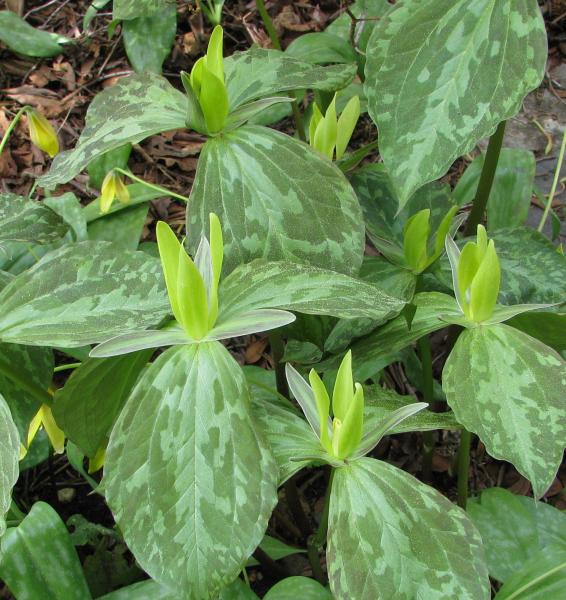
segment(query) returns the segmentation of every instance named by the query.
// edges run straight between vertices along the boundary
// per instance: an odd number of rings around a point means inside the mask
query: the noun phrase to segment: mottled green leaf
[[[316,64],[329,64],[356,63],[358,56],[354,49],[346,39],[328,32],[310,32],[299,36],[293,40],[285,50],[285,55],[306,62]]]
[[[53,353],[50,348],[29,346],[7,343],[0,343],[0,393],[8,404],[21,439],[25,442],[30,422],[41,406],[42,398],[47,402],[50,397],[47,391],[52,381],[54,362]]]
[[[234,579],[261,540],[276,499],[276,467],[264,441],[252,425],[247,384],[239,366],[219,342],[172,348],[163,353],[145,372],[132,393],[112,432],[106,458],[104,481],[106,497],[128,545],[143,568],[157,581],[182,592],[186,599],[210,598]]]
[[[534,0],[407,0],[400,2],[377,24],[368,43],[365,87],[370,114],[380,129],[380,152],[392,178],[402,207],[416,189],[444,174],[456,158],[470,151],[479,140],[493,133],[498,123],[516,114],[525,96],[538,86],[544,74],[547,52],[546,32],[538,3]]]
[[[330,592],[318,582],[307,577],[299,576],[291,576],[280,581],[272,587],[264,597],[264,600],[332,600],[332,596]]]
[[[554,544],[563,545],[566,549],[566,514],[550,505],[527,497],[516,495],[502,488],[491,488],[483,491],[480,497],[468,500],[467,511],[480,532],[484,545],[490,576],[503,583],[515,573],[523,568],[526,562],[542,548]]]
[[[511,462],[531,483],[536,497],[541,497],[553,482],[566,446],[566,364],[556,352],[533,338],[509,326],[501,324],[467,329],[461,334],[444,367],[442,382],[447,400],[459,422],[470,431],[476,433],[494,458]]]
[[[152,15],[142,16],[124,21],[122,28],[124,45],[128,58],[135,71],[139,73],[146,71],[161,74],[163,62],[170,53],[175,39],[177,24],[177,8],[175,2],[164,2],[162,7]]]
[[[18,478],[19,471],[18,466],[20,444],[20,440],[17,429],[11,415],[10,409],[2,396],[0,394],[0,538],[4,534],[6,526],[5,521],[5,516],[10,506],[12,489]]]
[[[355,65],[339,65],[327,67],[322,67],[295,59],[278,50],[269,50],[255,46],[244,52],[238,52],[225,59],[225,76],[230,106],[232,110],[245,103],[263,97],[277,95],[281,92],[293,90],[312,89],[332,92],[346,87],[354,77],[356,70]]]
[[[446,323],[440,319],[439,315],[459,312],[455,299],[448,295],[435,292],[424,292],[415,295],[412,301],[417,308],[410,327],[404,314],[400,315],[352,345],[354,375],[356,380],[362,381],[373,375],[395,360],[399,351],[416,341],[423,336],[445,327]],[[337,369],[340,361],[340,357],[332,357],[320,364],[319,369],[323,371]]]
[[[9,242],[29,242],[40,244],[52,242],[64,236],[68,229],[67,225],[56,213],[43,203],[35,202],[23,197],[8,193],[9,194],[0,194],[0,243]]]
[[[460,600],[486,600],[490,598],[490,586],[479,534],[465,513],[438,492],[399,469],[386,463],[367,458],[362,458],[335,471],[332,488],[330,504],[327,559],[332,593],[340,600],[388,599],[403,600],[425,599]]]
[[[184,330],[177,328],[157,330],[144,330],[136,331],[113,337],[103,342],[90,351],[89,356],[95,358],[104,358],[118,356],[146,349],[150,349],[170,346],[191,344],[200,342],[189,337]]]
[[[265,262],[259,260],[239,267],[221,282],[219,293],[220,303],[218,327],[233,317],[257,308],[281,308],[311,314],[318,314],[349,318],[365,316],[375,319],[386,319],[398,314],[405,304],[403,300],[391,296],[375,286],[336,272],[300,264],[287,262]]]
[[[139,75],[132,75],[121,80],[115,85],[96,95],[87,112],[86,123],[75,149],[57,154],[49,172],[37,180],[39,185],[46,188],[51,188],[70,180],[87,167],[91,160],[107,151],[112,150],[128,142],[135,143],[157,133],[185,127],[187,104],[185,95],[176,89],[163,77],[149,72]]]
[[[135,583],[100,597],[99,600],[178,600],[178,593],[171,590],[152,580],[147,580]]]
[[[89,359],[74,371],[63,387],[56,392],[52,409],[54,418],[67,437],[72,441],[89,457],[93,457],[105,441],[115,420],[146,363],[152,354],[146,351],[115,358],[99,359]]]
[[[175,0],[113,0],[113,20],[123,20],[134,19],[140,17],[147,17],[153,14],[157,11],[163,9],[165,5],[174,1]]]
[[[564,587],[566,583],[566,549],[562,546],[548,546],[541,550],[527,562],[521,571],[510,577],[496,595],[494,600],[548,600],[561,598],[564,592]]]
[[[113,242],[116,246],[129,250],[136,250],[138,246],[148,214],[148,207],[146,203],[107,215],[102,218],[97,219],[90,223],[88,227],[88,236],[90,240],[107,241]]]
[[[487,208],[487,221],[490,232],[497,229],[522,225],[526,222],[530,205],[536,168],[535,156],[532,152],[521,149],[503,148],[500,154],[493,184],[490,193]],[[480,155],[469,165],[459,181],[454,191],[454,197],[459,205],[472,203],[476,193],[480,175],[484,162],[484,155]]]
[[[187,211],[187,233],[191,251],[195,251],[201,237],[207,233],[209,213],[213,212],[222,216],[225,254],[224,269],[228,273],[238,265],[259,258],[304,262],[350,274],[356,274],[362,262],[364,235],[360,207],[351,186],[339,169],[305,144],[282,133],[259,126],[247,125],[218,137],[209,139],[202,149]]]
[[[2,540],[2,552],[0,556],[0,579],[4,580],[10,590],[18,600],[91,600],[91,596],[77,555],[69,534],[63,522],[51,506],[38,501],[18,527],[8,529]]]
[[[159,261],[141,252],[130,252],[105,242],[82,242],[62,247],[44,256],[35,266],[14,278],[0,294],[0,337],[1,341],[41,345],[59,345],[70,348],[104,340],[114,335],[156,324],[166,315],[169,309]]]
[[[0,11],[0,40],[15,52],[28,56],[37,57],[49,57],[61,54],[64,50],[63,45],[70,42],[70,39],[60,35],[34,28],[14,12],[8,10]]]

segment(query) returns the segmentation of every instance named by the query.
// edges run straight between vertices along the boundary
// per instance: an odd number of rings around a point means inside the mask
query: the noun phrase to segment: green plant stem
[[[475,234],[478,224],[480,224],[484,216],[495,176],[504,137],[506,125],[506,121],[502,121],[498,126],[495,132],[490,139],[472,208],[464,230],[464,237]]]
[[[27,110],[31,108],[30,106],[26,105],[19,109],[14,118],[8,127],[0,143],[0,153],[1,155],[6,145],[11,134],[21,117],[23,113]]]
[[[131,173],[131,172],[118,167],[115,167],[113,170],[129,178],[130,179],[158,192],[162,192],[166,196],[170,196],[181,200],[185,202],[189,202],[189,198],[176,193],[169,190],[160,186],[147,182]]]
[[[462,429],[458,454],[457,472],[458,476],[457,485],[457,490],[458,504],[461,508],[466,509],[468,494],[469,466],[470,464],[470,453],[472,438],[472,433],[464,429]]]
[[[422,369],[422,391],[423,399],[431,408],[434,402],[433,389],[434,382],[432,367],[432,358],[429,335],[419,338],[417,343]],[[435,444],[434,431],[424,431],[423,436],[422,478],[426,482],[430,482],[432,478],[432,466]]]
[[[334,474],[334,469],[331,469],[330,475],[325,495],[323,510],[321,516],[320,524],[315,534],[310,536],[307,542],[307,551],[310,563],[313,571],[313,575],[317,581],[324,585],[327,583],[320,565],[320,557],[319,553],[321,548],[325,545],[327,537],[330,499]]]
[[[264,0],[256,0],[256,6],[266,30],[275,49],[281,51],[282,47],[273,23],[266,9]],[[297,103],[298,99],[297,94],[293,93],[295,100],[291,105],[292,110],[299,139],[306,142],[305,128],[303,118]]]
[[[54,373],[61,372],[66,370],[70,370],[75,369],[81,366],[82,364],[81,362],[77,362],[75,363],[71,363],[63,365],[56,366],[53,371]]]
[[[563,136],[556,168],[552,185],[541,220],[537,228],[538,232],[542,232],[550,211],[560,177],[560,173],[562,168],[566,146],[566,131],[565,129]]]

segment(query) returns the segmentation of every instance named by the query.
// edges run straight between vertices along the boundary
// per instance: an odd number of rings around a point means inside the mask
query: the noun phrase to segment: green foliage
[[[5,523],[5,515],[10,507],[12,486],[16,483],[18,476],[19,437],[17,429],[12,419],[9,408],[2,396],[0,396],[0,538],[4,533],[6,528]]]

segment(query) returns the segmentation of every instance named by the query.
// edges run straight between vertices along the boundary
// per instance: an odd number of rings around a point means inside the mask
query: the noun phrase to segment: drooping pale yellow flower
[[[65,434],[58,426],[55,421],[50,406],[43,403],[39,410],[33,418],[29,426],[27,440],[27,448],[22,444],[20,448],[20,461],[24,458],[40,427],[43,427],[54,449],[55,453],[59,454],[63,453],[65,445]]]
[[[110,171],[104,179],[101,187],[100,204],[101,213],[105,214],[109,211],[114,200],[116,198],[124,203],[128,203],[130,199],[129,192],[120,175],[114,171]]]
[[[29,133],[32,143],[37,147],[48,154],[52,159],[59,151],[59,143],[57,135],[54,129],[47,119],[43,115],[30,108],[27,112]]]
[[[103,466],[105,461],[106,447],[107,446],[103,445],[97,451],[95,455],[91,458],[89,458],[89,462],[88,473],[91,474],[95,473],[100,470]]]

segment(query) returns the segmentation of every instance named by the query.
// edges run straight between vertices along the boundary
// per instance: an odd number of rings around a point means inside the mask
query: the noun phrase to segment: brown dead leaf
[[[307,23],[303,23],[299,15],[294,11],[292,6],[288,5],[282,8],[282,10],[275,18],[273,21],[276,29],[280,30],[284,29],[289,31],[302,32],[310,31],[314,29],[312,22]]]
[[[14,88],[2,90],[8,97],[22,105],[28,104],[41,111],[43,115],[49,118],[57,117],[64,113],[68,108],[67,104],[54,92],[45,88],[36,88],[33,86],[26,85]]]
[[[5,149],[3,153],[0,156],[0,178],[17,177],[18,169],[9,149]]]
[[[262,357],[268,342],[268,338],[265,338],[254,341],[246,350],[245,353],[245,360],[246,364],[253,364],[258,362]]]

